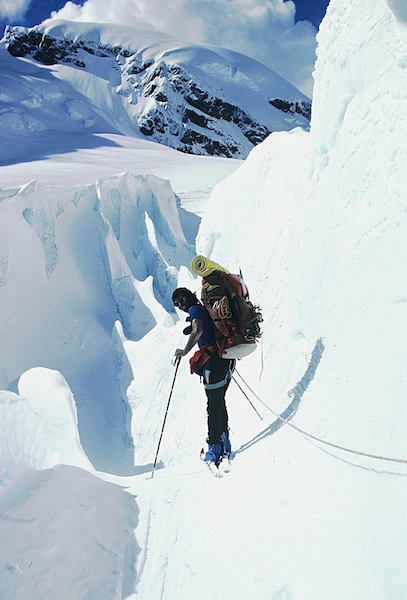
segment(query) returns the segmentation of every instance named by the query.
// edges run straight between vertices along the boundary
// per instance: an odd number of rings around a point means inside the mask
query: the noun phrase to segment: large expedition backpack
[[[261,338],[260,324],[263,320],[259,307],[250,301],[249,294],[241,273],[237,275],[229,273],[226,269],[202,256],[196,256],[190,265],[194,273],[202,275],[201,300],[212,320],[219,355],[224,358],[242,358],[252,353],[257,347],[257,340]]]

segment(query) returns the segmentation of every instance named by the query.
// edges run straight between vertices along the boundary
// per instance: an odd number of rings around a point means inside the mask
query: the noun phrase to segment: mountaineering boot
[[[221,434],[220,438],[222,449],[222,456],[229,458],[231,454],[231,445],[229,437],[229,432],[227,431]]]
[[[210,443],[207,439],[208,445],[208,449],[205,455],[204,460],[206,462],[213,462],[217,467],[220,462],[222,457],[223,447],[223,443]]]

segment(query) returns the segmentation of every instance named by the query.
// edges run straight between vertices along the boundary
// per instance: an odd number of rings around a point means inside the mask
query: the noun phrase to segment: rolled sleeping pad
[[[229,271],[217,263],[207,258],[202,255],[196,255],[191,262],[190,268],[194,274],[203,277],[210,275],[213,271],[217,270],[229,274]]]

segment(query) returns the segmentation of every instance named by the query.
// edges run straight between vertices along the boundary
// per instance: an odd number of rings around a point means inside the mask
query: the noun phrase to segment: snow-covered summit
[[[49,20],[34,28],[7,27],[2,43],[14,59],[9,68],[20,72],[15,60],[22,57],[31,60],[30,83],[20,81],[21,96],[16,95],[16,82],[5,82],[10,91],[2,95],[3,115],[0,125],[16,133],[26,131],[24,120],[30,123],[33,131],[48,129],[46,112],[54,112],[58,99],[66,95],[68,83],[73,98],[66,98],[59,111],[64,107],[74,121],[86,128],[100,127],[100,118],[107,122],[111,130],[133,136],[142,136],[188,153],[245,158],[252,148],[274,131],[289,130],[297,126],[309,129],[311,101],[293,86],[267,67],[238,53],[217,47],[183,43],[170,36],[140,28],[126,28],[110,25]],[[34,74],[34,65],[44,65]],[[68,122],[65,113],[62,123]]]

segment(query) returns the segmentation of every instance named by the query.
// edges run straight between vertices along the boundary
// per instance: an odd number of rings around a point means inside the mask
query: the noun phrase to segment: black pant
[[[204,383],[207,400],[208,441],[210,444],[219,443],[221,433],[226,432],[228,427],[228,416],[225,401],[225,396],[235,364],[235,360],[228,360],[219,358],[215,356],[207,364],[204,376]],[[221,384],[223,381],[223,385],[217,387],[216,384]]]

